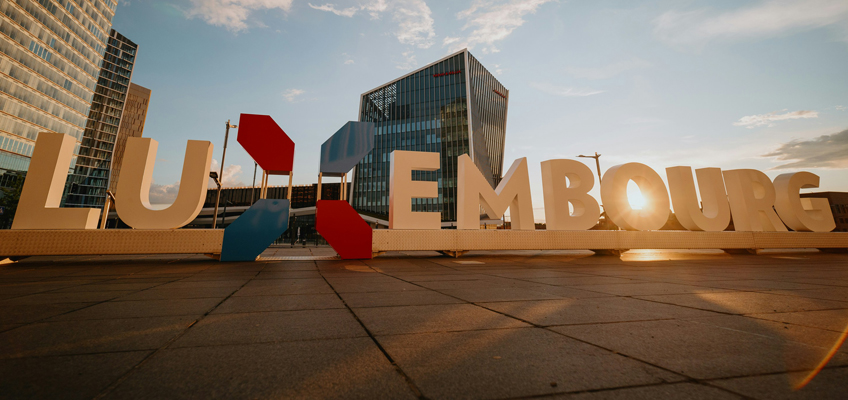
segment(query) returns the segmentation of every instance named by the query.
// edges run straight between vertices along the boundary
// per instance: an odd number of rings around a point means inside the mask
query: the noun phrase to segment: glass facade
[[[106,191],[109,187],[113,156],[124,109],[138,46],[115,30],[111,30],[107,47],[88,118],[75,167],[69,178],[63,205],[70,207],[87,207],[100,208],[105,204]]]
[[[443,222],[456,221],[456,196],[457,156],[468,153],[493,186],[499,182],[502,170],[508,92],[467,50],[463,50],[362,95],[359,116],[360,121],[375,123],[375,148],[356,166],[351,201],[356,211],[388,220],[389,179],[391,151],[398,150],[437,152],[441,154],[441,166],[439,171],[413,171],[413,179],[438,182],[439,193],[436,199],[413,199],[413,211],[441,212]]]
[[[106,46],[107,36],[117,3],[113,0],[2,0],[0,4],[0,170],[27,171],[37,133],[44,131],[51,131],[68,134],[81,142]]]

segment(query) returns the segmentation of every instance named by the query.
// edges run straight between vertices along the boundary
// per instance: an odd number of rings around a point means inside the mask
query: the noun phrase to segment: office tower
[[[98,77],[109,32],[117,3],[112,0],[0,0],[0,184],[9,181],[2,176],[27,170],[38,133],[44,131],[53,131],[70,135],[81,142]]]
[[[131,83],[127,95],[119,129],[112,156],[109,190],[115,193],[119,177],[121,164],[126,146],[127,139],[130,137],[140,137],[142,136],[151,94],[151,90],[141,86]]]
[[[98,81],[75,167],[69,178],[63,205],[70,207],[102,207],[105,201],[106,191],[109,186],[113,154],[129,87],[138,46],[118,32],[112,29],[110,35]]]
[[[393,149],[441,153],[441,169],[433,172],[413,171],[413,180],[438,181],[439,199],[413,199],[413,211],[441,212],[444,226],[456,220],[456,198],[457,156],[468,153],[493,188],[499,183],[502,175],[508,96],[508,91],[465,49],[378,87],[361,95],[359,120],[375,123],[375,148],[356,166],[353,185],[352,205],[361,213],[388,220],[390,156]]]

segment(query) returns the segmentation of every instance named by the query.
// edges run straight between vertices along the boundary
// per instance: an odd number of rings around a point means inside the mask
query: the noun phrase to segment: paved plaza
[[[530,252],[472,253],[457,259],[426,253],[390,253],[369,261],[305,260],[304,256],[332,256],[329,248],[271,248],[259,262],[221,263],[202,256],[38,257],[0,266],[0,398],[253,398],[505,399],[510,398],[621,399],[846,398],[848,394],[848,349],[838,347],[848,323],[848,255],[806,251],[733,256],[717,251],[688,252],[632,251],[619,258],[582,252]],[[803,389],[793,390],[832,355],[822,370]]]

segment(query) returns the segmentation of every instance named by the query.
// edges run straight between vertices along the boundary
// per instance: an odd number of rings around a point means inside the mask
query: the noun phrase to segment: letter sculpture
[[[38,136],[13,223],[12,229],[97,229],[98,210],[85,208],[59,208],[76,141],[69,135],[52,132],[40,132]]]
[[[529,182],[529,177],[526,158],[516,159],[495,190],[493,190],[472,160],[466,153],[458,157],[457,214],[457,229],[480,229],[480,216],[479,209],[481,205],[488,216],[493,219],[502,218],[506,210],[510,209],[512,229],[527,230],[534,230],[535,228]]]
[[[692,173],[691,167],[684,166],[666,168],[669,189],[676,217],[684,228],[694,231],[723,231],[728,227],[731,215],[721,171],[719,168],[704,168],[695,170],[697,177],[702,206],[699,204]]]
[[[558,159],[541,162],[541,167],[547,230],[588,230],[597,224],[600,214],[600,208],[598,202],[588,193],[594,186],[594,173],[584,164],[574,160]],[[569,202],[573,208],[573,213],[569,213]]]
[[[785,224],[795,231],[831,232],[836,226],[828,200],[821,198],[800,198],[799,191],[803,188],[819,188],[819,176],[808,172],[796,172],[798,173],[781,174],[774,181],[776,195],[775,202],[775,209]]]
[[[735,231],[788,231],[773,209],[775,202],[775,188],[768,176],[757,170],[746,169],[723,171]]]
[[[441,229],[441,212],[415,212],[411,211],[411,198],[438,198],[438,182],[418,181],[412,181],[412,170],[433,171],[440,169],[440,160],[439,153],[434,152],[396,151],[391,152],[390,169],[389,214],[389,229]]]
[[[213,145],[208,141],[188,140],[178,195],[174,203],[167,208],[160,210],[150,209],[149,193],[158,145],[158,141],[148,138],[131,138],[127,140],[126,149],[121,170],[121,178],[118,183],[116,197],[116,209],[121,220],[136,229],[175,229],[190,223],[201,211],[205,200],[208,183],[208,174],[212,157]]]
[[[604,175],[601,184],[601,195],[607,216],[618,226],[627,230],[658,230],[666,224],[670,211],[669,196],[664,183],[659,175],[647,165],[639,163],[628,163],[611,167]],[[639,210],[634,210],[629,203],[627,195],[627,186],[630,180],[634,181],[638,186],[645,200],[645,207]]]

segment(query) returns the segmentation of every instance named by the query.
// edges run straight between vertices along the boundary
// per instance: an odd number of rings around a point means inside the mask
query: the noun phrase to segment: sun
[[[627,189],[627,193],[628,201],[632,209],[637,210],[642,209],[645,205],[646,201],[641,192],[638,186],[635,182],[631,180],[628,184]]]

